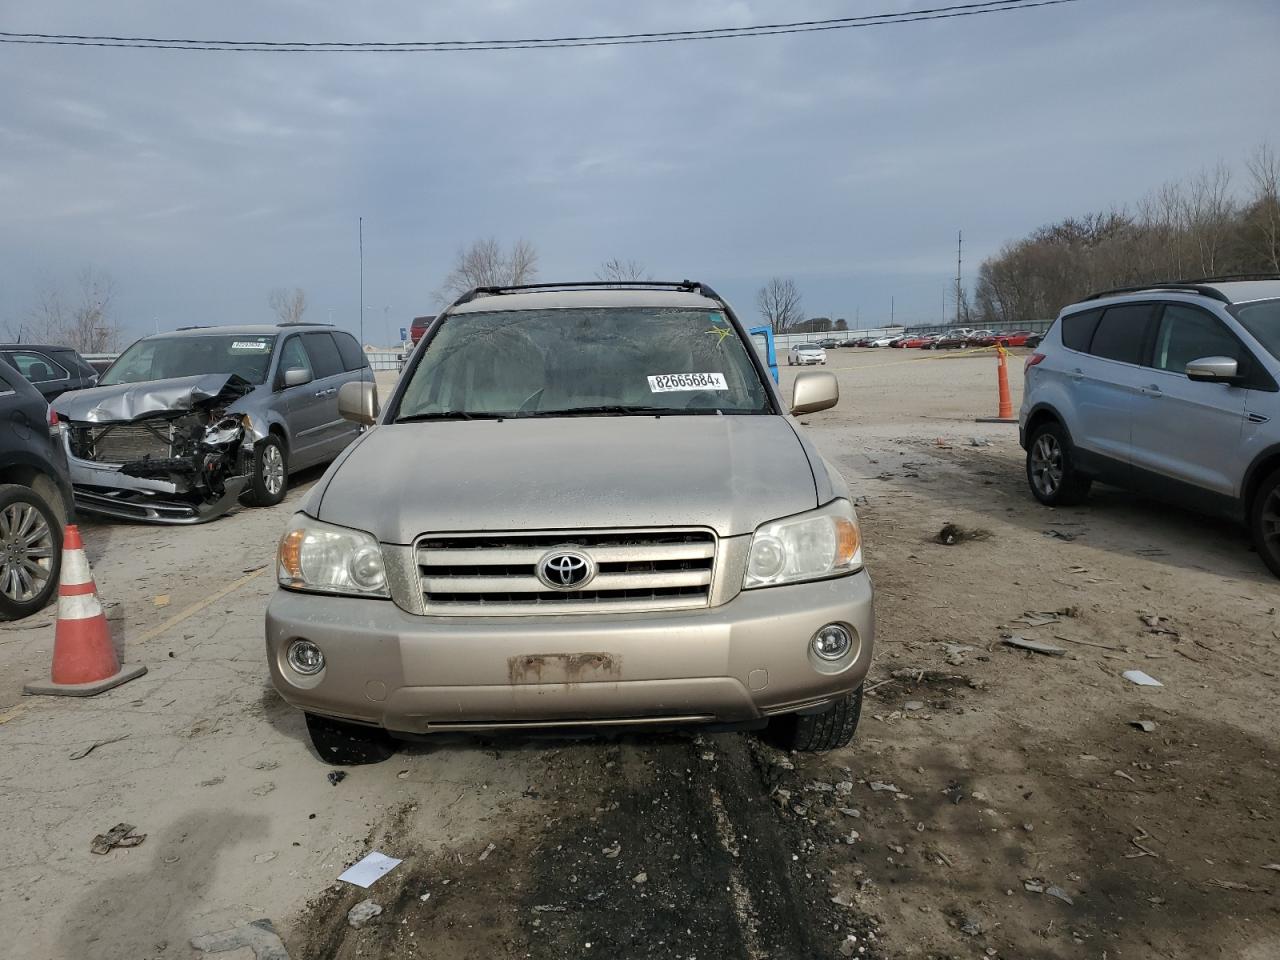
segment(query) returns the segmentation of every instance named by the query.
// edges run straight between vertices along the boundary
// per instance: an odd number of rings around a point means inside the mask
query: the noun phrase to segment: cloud
[[[7,229],[0,236],[0,321],[28,308],[42,276],[69,277],[89,262],[116,275],[121,316],[140,332],[153,326],[269,319],[265,296],[274,286],[305,287],[317,318],[357,323],[356,220],[365,217],[365,302],[393,328],[425,310],[456,249],[478,237],[527,238],[538,246],[546,277],[589,277],[608,256],[635,258],[659,276],[706,278],[750,313],[755,287],[773,274],[794,275],[836,316],[896,300],[900,313],[937,314],[958,228],[970,239],[967,263],[1049,219],[1136,199],[1150,187],[1222,158],[1236,164],[1277,113],[1278,70],[1272,49],[1280,12],[1265,0],[1243,0],[1234,6],[1230,63],[1186,53],[1219,27],[1220,13],[1194,0],[1135,0],[1129,4],[1083,3],[1013,14],[829,33],[666,45],[440,55],[228,54],[8,46],[0,63],[0,203]],[[212,4],[194,10],[148,0],[101,6],[50,0],[9,12],[7,30],[278,39],[492,38],[741,25],[779,19],[779,6],[761,1],[604,5],[583,0],[383,2],[375,19],[362,8],[303,0],[245,10]],[[787,20],[840,16],[847,8],[830,0],[787,3]],[[883,0],[866,11],[919,7],[904,0]]]

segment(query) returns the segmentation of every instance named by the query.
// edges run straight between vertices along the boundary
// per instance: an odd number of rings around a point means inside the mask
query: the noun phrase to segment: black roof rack
[[[1194,293],[1229,304],[1231,299],[1215,288],[1201,283],[1174,281],[1172,282],[1156,282],[1116,288],[1095,293],[1083,298],[1081,302],[1139,292],[1162,290],[1176,292]]]
[[[1182,283],[1198,284],[1228,282],[1249,281],[1267,281],[1280,280],[1280,274],[1274,273],[1246,273],[1240,274],[1221,275],[1188,279],[1177,282]]]
[[[210,327],[210,325],[189,325],[176,328],[176,331],[185,331],[199,329],[205,329]]]
[[[687,279],[680,281],[582,281],[554,282],[508,285],[493,285],[479,286],[465,293],[452,306],[468,302],[482,295],[499,295],[544,290],[605,289],[660,289],[693,292],[718,301],[722,299],[708,285]]]

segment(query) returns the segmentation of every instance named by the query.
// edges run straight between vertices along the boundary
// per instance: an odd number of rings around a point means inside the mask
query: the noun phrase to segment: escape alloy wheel
[[[1280,576],[1280,470],[1276,470],[1266,477],[1259,486],[1249,511],[1249,530],[1256,551],[1275,576]]]
[[[1035,498],[1047,506],[1061,506],[1079,503],[1087,496],[1092,482],[1090,478],[1080,475],[1074,464],[1070,443],[1062,426],[1054,421],[1039,426],[1033,434],[1027,449],[1026,470],[1029,485]]]
[[[49,505],[31,488],[16,484],[0,484],[0,620],[14,620],[30,615],[46,606],[57,588],[62,541],[62,530]]]

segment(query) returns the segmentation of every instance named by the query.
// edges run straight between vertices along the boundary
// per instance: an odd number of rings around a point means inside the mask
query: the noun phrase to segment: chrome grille
[[[172,425],[167,420],[119,424],[99,427],[79,427],[74,429],[72,436],[72,454],[82,459],[105,463],[127,463],[149,457],[153,459],[166,459],[171,457],[172,439]]]
[[[716,550],[715,534],[702,530],[657,530],[653,531],[565,532],[456,535],[429,535],[417,541],[416,556],[427,615],[481,616],[608,612],[634,612],[705,607],[709,601]],[[596,575],[580,589],[564,590],[548,588],[537,575],[538,561],[559,549],[572,550],[588,556],[596,565]]]

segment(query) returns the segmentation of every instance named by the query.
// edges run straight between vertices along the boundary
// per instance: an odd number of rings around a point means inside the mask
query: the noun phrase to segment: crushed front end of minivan
[[[83,511],[117,518],[159,523],[188,524],[212,520],[230,510],[248,483],[252,470],[254,431],[247,415],[234,412],[234,403],[254,389],[250,382],[234,374],[211,374],[102,387],[65,394],[53,404],[61,424],[77,508]]]

